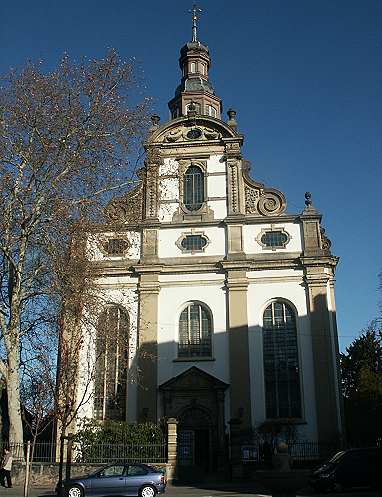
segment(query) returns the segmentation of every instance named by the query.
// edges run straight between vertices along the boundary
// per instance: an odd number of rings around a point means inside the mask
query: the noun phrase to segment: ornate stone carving
[[[267,216],[276,216],[281,214],[285,211],[286,205],[285,197],[280,191],[270,188],[265,188],[263,184],[252,180],[249,176],[249,163],[245,162],[244,165],[243,175],[244,179],[245,203],[245,209],[247,214]]]
[[[320,232],[321,238],[322,250],[328,253],[330,253],[331,246],[331,242],[329,238],[327,237],[325,233],[325,229],[321,226],[320,227]]]
[[[238,180],[238,169],[237,160],[229,159],[227,163],[230,170],[230,209],[232,214],[236,214],[239,209],[238,194],[238,187],[239,189]]]
[[[278,193],[268,190],[264,190],[263,194],[261,194],[257,206],[259,213],[265,216],[274,215],[279,215],[284,209],[282,203],[282,197]]]
[[[143,184],[141,183],[121,197],[113,199],[106,207],[104,211],[106,216],[110,221],[122,223],[129,223],[141,221],[142,219]]]
[[[246,213],[252,214],[256,214],[257,212],[257,205],[260,194],[260,190],[255,188],[251,188],[250,186],[246,185],[245,188],[245,205]]]
[[[211,128],[203,126],[181,126],[177,128],[168,132],[164,138],[165,143],[166,141],[171,143],[181,141],[188,142],[197,141],[216,140],[221,138],[221,133]]]
[[[241,157],[241,153],[240,143],[236,141],[234,142],[227,142],[225,145],[225,153],[227,158],[239,158]]]

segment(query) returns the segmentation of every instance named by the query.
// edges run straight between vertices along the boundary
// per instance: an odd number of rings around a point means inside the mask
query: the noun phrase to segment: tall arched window
[[[204,201],[204,174],[200,167],[192,165],[186,170],[184,177],[184,193],[183,198],[184,206],[190,211],[195,211],[200,209]]]
[[[291,307],[285,303],[275,301],[266,308],[263,318],[263,346],[266,410],[266,418],[301,418],[301,401],[298,352],[295,314]]]
[[[95,348],[96,358],[95,383],[94,394],[94,411],[96,419],[108,419],[125,420],[126,416],[126,394],[128,362],[129,318],[128,313],[114,304],[103,311],[98,320],[97,332]]]
[[[211,357],[212,353],[212,342],[211,338],[212,332],[212,322],[211,315],[208,309],[201,304],[197,303],[191,303],[181,312],[179,323],[179,332],[178,355],[179,358],[199,357]]]

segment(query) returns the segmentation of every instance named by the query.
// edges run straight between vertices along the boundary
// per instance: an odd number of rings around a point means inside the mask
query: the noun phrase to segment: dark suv
[[[359,448],[339,452],[326,462],[313,471],[310,478],[310,484],[316,491],[335,490],[339,490],[352,487],[369,487],[380,488],[382,476],[381,474],[382,462],[382,449],[376,448]]]

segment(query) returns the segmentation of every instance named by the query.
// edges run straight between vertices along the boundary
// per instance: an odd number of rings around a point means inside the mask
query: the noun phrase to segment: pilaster
[[[245,215],[245,196],[243,180],[241,153],[240,142],[235,139],[228,141],[226,139],[225,148],[225,153],[227,168],[227,176],[228,186],[227,190],[228,196],[228,217],[242,216]]]
[[[154,228],[144,228],[142,235],[142,262],[146,264],[152,263],[156,263],[158,260],[158,230]]]
[[[174,418],[169,418],[167,421],[167,448],[168,452],[167,463],[167,478],[170,482],[176,479],[177,457],[177,427],[178,421]]]
[[[333,335],[333,329],[331,325],[335,319],[329,306],[328,283],[331,277],[330,270],[318,265],[304,267],[307,292],[307,300],[311,331],[315,390],[317,421],[318,441],[326,443],[338,439],[341,435],[339,399],[337,365],[337,356],[338,350],[337,337]]]
[[[158,220],[158,193],[159,169],[161,164],[164,164],[159,149],[153,148],[147,151],[147,158],[145,161],[146,172],[145,185],[145,208],[144,219],[151,222]]]
[[[138,354],[138,363],[139,367],[137,391],[137,417],[139,422],[148,421],[157,422],[157,362],[158,358],[157,341],[158,313],[159,278],[158,274],[152,273],[141,273],[139,276],[139,283],[138,287],[139,297],[139,318],[138,341],[139,345]]]
[[[228,316],[230,383],[230,395],[231,419],[238,419],[240,422],[241,429],[249,429],[251,425],[250,377],[249,364],[248,318],[247,309],[247,296],[248,280],[246,276],[246,272],[242,270],[228,270],[226,276],[226,282],[228,306]]]

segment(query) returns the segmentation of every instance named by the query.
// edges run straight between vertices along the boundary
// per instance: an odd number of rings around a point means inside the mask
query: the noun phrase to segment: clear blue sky
[[[213,60],[210,76],[218,95],[222,97],[225,111],[231,106],[237,110],[240,131],[245,134],[245,155],[252,163],[252,176],[286,193],[289,212],[300,212],[304,205],[304,191],[311,191],[314,204],[323,214],[323,223],[333,243],[333,252],[341,258],[337,273],[337,302],[340,343],[342,350],[378,312],[378,302],[382,299],[377,276],[382,269],[381,203],[382,155],[381,134],[382,92],[382,2],[378,0],[278,0],[227,1],[205,0],[199,4],[203,11],[199,24],[199,38],[209,46]],[[123,57],[135,56],[143,67],[148,91],[154,98],[154,107],[163,120],[168,118],[167,103],[179,81],[178,56],[180,46],[191,38],[190,16],[187,12],[193,2],[184,0],[142,1],[55,0],[15,1],[5,0],[0,7],[0,73],[11,66],[19,67],[28,59],[43,59],[49,69],[65,51],[74,58],[103,56],[108,47],[116,48]]]

